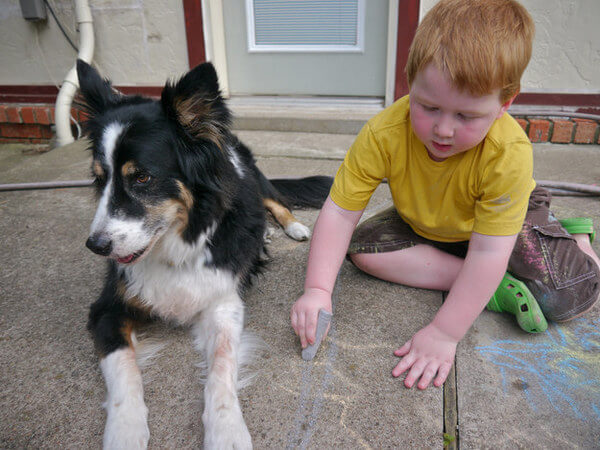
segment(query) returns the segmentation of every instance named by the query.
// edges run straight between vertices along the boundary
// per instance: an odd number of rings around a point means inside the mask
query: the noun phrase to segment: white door
[[[223,18],[229,95],[234,95],[347,96],[384,97],[385,91],[388,14],[388,0],[223,0]]]

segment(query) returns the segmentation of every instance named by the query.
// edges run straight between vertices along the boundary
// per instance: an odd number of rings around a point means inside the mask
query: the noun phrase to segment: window
[[[303,0],[246,0],[246,8],[249,52],[363,52],[364,32],[365,0],[323,0],[319,1]]]

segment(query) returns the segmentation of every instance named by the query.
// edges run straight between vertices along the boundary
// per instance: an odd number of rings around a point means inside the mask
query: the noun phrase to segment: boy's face
[[[484,139],[495,120],[500,118],[512,103],[512,99],[504,104],[500,102],[500,89],[496,90],[488,95],[476,96],[456,89],[444,73],[433,64],[429,64],[416,75],[411,86],[409,99],[410,105],[411,124],[416,135],[424,144],[431,159],[435,161],[443,161],[449,157],[468,150],[476,146]]]

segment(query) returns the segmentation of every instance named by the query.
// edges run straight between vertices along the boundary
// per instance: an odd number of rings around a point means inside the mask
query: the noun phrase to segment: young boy
[[[590,244],[593,228],[589,219],[572,219],[563,227],[548,210],[550,197],[532,178],[532,147],[521,127],[506,112],[520,89],[520,79],[530,59],[534,29],[530,15],[514,0],[442,0],[427,14],[416,32],[406,69],[411,93],[369,121],[359,134],[338,171],[331,191],[315,225],[308,262],[304,294],[292,305],[291,322],[303,348],[314,342],[318,310],[332,311],[331,293],[346,252],[358,268],[378,278],[409,286],[450,291],[434,319],[394,353],[401,359],[391,373],[395,378],[408,370],[404,386],[425,389],[433,379],[434,386],[442,386],[453,362],[457,345],[484,308],[514,312],[522,328],[533,333],[546,330],[545,318],[565,322],[591,309],[600,292],[600,263]],[[381,212],[355,228],[374,190],[385,177],[388,181],[394,207]]]

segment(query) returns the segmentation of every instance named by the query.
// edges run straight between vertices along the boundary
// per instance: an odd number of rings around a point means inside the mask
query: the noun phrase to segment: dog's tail
[[[289,178],[267,179],[263,176],[260,177],[261,189],[264,197],[271,198],[281,203],[289,208],[311,208],[320,209],[328,195],[333,182],[333,177],[319,175],[302,178]]]

